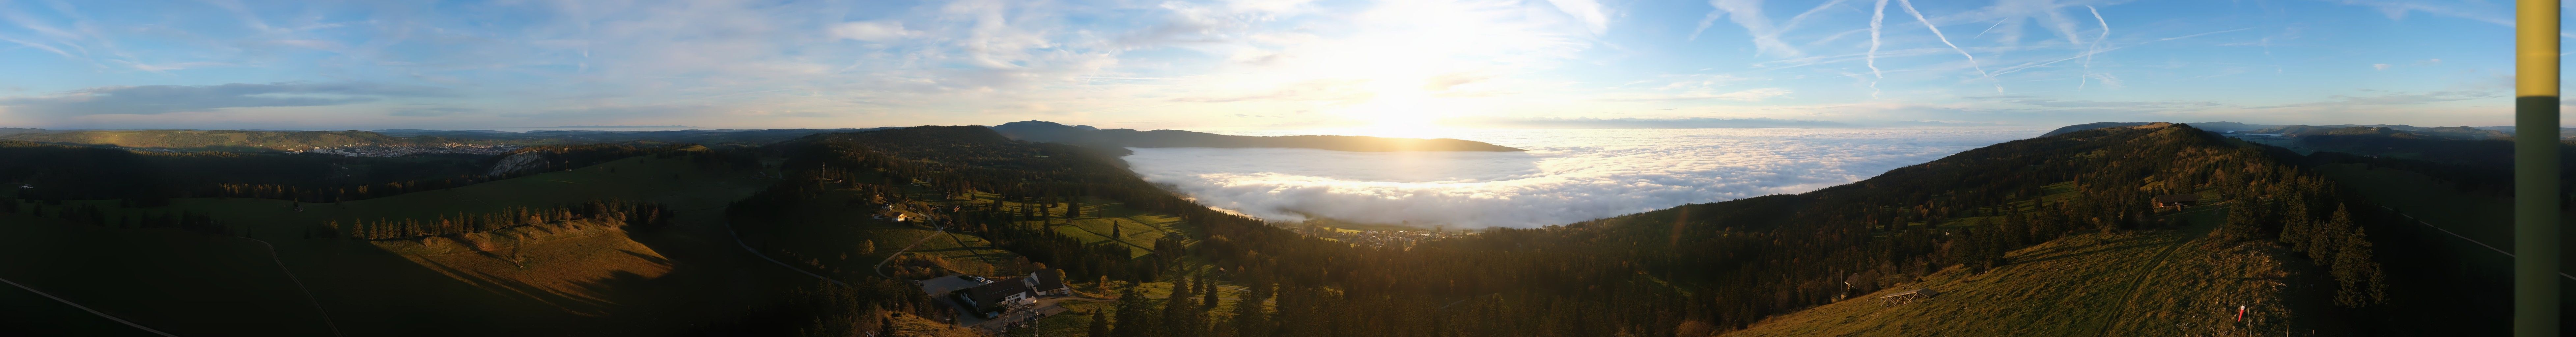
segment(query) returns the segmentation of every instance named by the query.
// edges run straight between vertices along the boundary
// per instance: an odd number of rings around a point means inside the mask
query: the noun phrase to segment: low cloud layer
[[[1463,138],[1528,149],[1525,153],[1445,152],[1348,152],[1302,149],[1139,148],[1127,159],[1146,180],[1170,185],[1206,204],[1276,221],[1295,221],[1318,217],[1364,222],[1462,228],[1545,226],[1700,203],[1774,194],[1798,193],[1861,180],[1897,167],[1930,161],[1960,151],[2025,137],[2045,130],[2022,128],[1924,128],[1920,129],[1608,129],[1586,130],[1480,130]]]
[[[0,106],[10,106],[12,110],[51,115],[118,114],[151,114],[245,107],[291,107],[339,105],[374,101],[388,97],[446,97],[454,95],[449,89],[432,87],[362,83],[270,83],[266,84],[233,83],[218,85],[183,86],[173,85],[116,86],[83,89],[52,96],[29,97],[0,100]],[[421,113],[451,113],[455,111],[413,110],[409,116],[427,116]]]

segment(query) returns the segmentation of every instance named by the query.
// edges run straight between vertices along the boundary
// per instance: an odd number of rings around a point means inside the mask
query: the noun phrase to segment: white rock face
[[[512,155],[495,164],[487,174],[495,176],[538,168],[545,158],[536,151],[531,151]]]

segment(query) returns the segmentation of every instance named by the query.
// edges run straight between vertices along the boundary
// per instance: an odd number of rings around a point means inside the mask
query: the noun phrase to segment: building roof
[[[1048,269],[1038,271],[1032,276],[1035,281],[1034,289],[1041,291],[1047,291],[1066,288],[1061,276],[1062,273],[1060,269]]]
[[[981,312],[1001,307],[1004,298],[1016,294],[1024,294],[1029,292],[1028,287],[1022,282],[1015,280],[1005,280],[985,284],[966,289],[968,299],[974,303]]]
[[[2199,201],[2200,197],[2197,193],[2193,194],[2178,194],[2158,196],[2154,198],[2154,202],[2160,203],[2177,202],[2195,202]]]

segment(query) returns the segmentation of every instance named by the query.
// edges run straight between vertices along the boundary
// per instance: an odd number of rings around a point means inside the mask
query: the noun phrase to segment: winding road
[[[4,279],[0,279],[0,283],[5,283],[37,294],[94,314],[126,325],[162,336],[173,337],[177,336],[157,330],[98,311],[90,308],[35,289],[15,282]]]
[[[273,245],[268,242],[244,236],[240,238],[257,242],[266,247],[274,262],[306,296],[311,303],[321,315],[327,326],[331,328],[335,337],[344,335],[330,317],[327,310],[293,272],[283,264]]]

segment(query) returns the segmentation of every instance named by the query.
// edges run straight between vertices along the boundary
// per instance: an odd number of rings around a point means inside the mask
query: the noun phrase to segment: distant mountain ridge
[[[60,130],[0,128],[0,139],[49,143],[228,151],[255,150],[288,150],[359,145],[417,145],[447,143],[470,143],[520,145],[557,145],[639,142],[763,145],[821,133],[862,132],[890,129],[894,127],[859,129],[788,129],[633,131],[551,130],[520,132],[485,130],[445,130],[399,129],[328,131],[200,130],[174,129],[148,130]]]
[[[2334,125],[2282,125],[2252,124],[2222,121],[2187,123],[2195,128],[2211,132],[2230,133],[2276,134],[2288,137],[2298,137],[2312,135],[2377,135],[2404,138],[2447,139],[2474,140],[2507,138],[2513,136],[2513,126],[2499,126],[2474,127],[2466,126],[2430,127],[2379,124],[2367,125],[2350,124]],[[2156,122],[2097,122],[2062,127],[2041,135],[2043,137],[2091,129],[2144,125]],[[2562,138],[2576,137],[2576,128],[2561,128]]]
[[[1526,150],[1473,141],[1453,139],[1425,139],[1322,135],[1272,136],[1248,136],[1226,135],[1178,130],[1139,131],[1132,129],[1101,129],[1085,125],[1067,125],[1051,122],[1030,120],[988,127],[1013,140],[1061,143],[1095,147],[1116,148],[1136,147],[1149,148],[1183,147],[1244,148],[1303,148],[1363,152],[1425,151],[1463,151],[1510,152]]]
[[[253,149],[278,150],[372,144],[417,144],[450,142],[454,140],[431,136],[401,137],[366,131],[270,131],[224,130],[41,130],[34,132],[0,134],[0,140],[5,140],[150,148],[227,149]]]
[[[2281,127],[2281,125],[2250,124],[2234,122],[2218,121],[2220,122],[2207,122],[2187,123],[2197,129],[2221,133],[2249,131],[2267,128]],[[2168,122],[2097,122],[2091,123],[2072,125],[2059,128],[2039,136],[2045,137],[2079,131],[2115,127],[2128,127]]]

